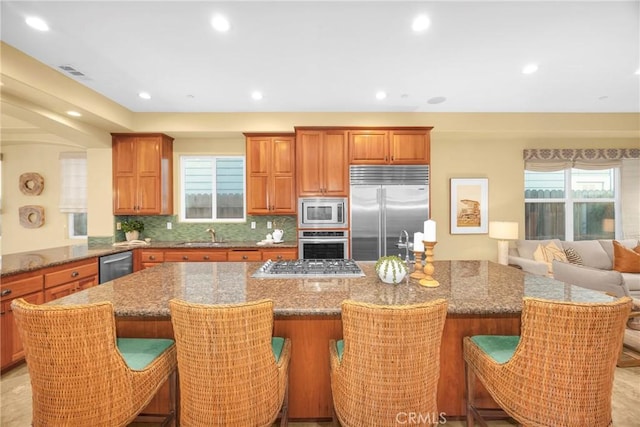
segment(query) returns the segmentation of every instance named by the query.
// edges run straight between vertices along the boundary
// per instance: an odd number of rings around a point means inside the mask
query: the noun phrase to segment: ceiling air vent
[[[69,65],[60,65],[59,68],[64,71],[76,77],[85,77],[87,76],[83,73],[75,69],[73,66]]]

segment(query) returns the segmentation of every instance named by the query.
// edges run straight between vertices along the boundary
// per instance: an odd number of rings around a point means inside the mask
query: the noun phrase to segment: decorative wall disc
[[[19,187],[21,192],[26,195],[39,195],[43,191],[44,185],[44,178],[40,174],[33,172],[29,172],[21,175],[19,179]]]
[[[28,205],[19,208],[19,220],[21,225],[26,228],[38,228],[42,226],[45,221],[44,210],[44,206]]]

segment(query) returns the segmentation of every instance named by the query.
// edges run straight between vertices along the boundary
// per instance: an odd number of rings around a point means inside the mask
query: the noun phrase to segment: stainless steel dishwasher
[[[133,273],[133,255],[132,251],[128,251],[100,257],[99,262],[99,284]]]

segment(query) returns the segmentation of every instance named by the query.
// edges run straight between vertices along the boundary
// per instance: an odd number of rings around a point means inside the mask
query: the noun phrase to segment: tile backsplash
[[[194,223],[180,222],[175,214],[170,216],[134,216],[144,223],[144,230],[141,234],[141,239],[149,238],[153,241],[210,241],[210,235],[206,230],[212,227],[216,232],[216,241],[262,241],[268,233],[272,233],[275,228],[284,229],[284,241],[296,241],[296,216],[247,216],[246,222],[235,223],[213,222]],[[116,229],[116,223],[132,217],[126,216],[115,216],[114,221],[114,233],[116,242],[125,240],[124,232]],[[271,221],[273,225],[271,229],[267,229],[267,221]],[[251,222],[256,222],[256,228],[251,230]],[[167,223],[171,223],[171,229],[167,229]]]

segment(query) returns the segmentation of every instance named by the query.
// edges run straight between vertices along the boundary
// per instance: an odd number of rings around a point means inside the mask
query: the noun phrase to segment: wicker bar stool
[[[631,299],[627,297],[608,303],[573,303],[523,298],[521,336],[483,336],[465,337],[463,342],[466,374],[467,426],[473,427],[476,419],[483,427],[487,425],[484,418],[512,418],[524,426],[574,427],[595,427],[612,425],[611,402],[614,373],[617,359],[621,349],[624,329],[631,307]],[[475,407],[475,383],[477,377],[501,409],[486,409]]]
[[[331,383],[334,407],[334,422],[339,421],[341,425],[351,427],[365,427],[407,425],[435,426],[440,419],[436,401],[440,367],[440,346],[448,305],[446,300],[440,299],[428,303],[400,306],[385,306],[361,303],[347,300],[342,303],[343,341],[331,340],[329,345],[331,372]]]
[[[23,343],[32,389],[33,413],[32,426],[124,426],[132,422],[158,422],[162,418],[165,426],[175,422],[175,399],[171,400],[169,413],[154,415],[148,418],[138,416],[156,394],[159,388],[169,379],[171,395],[175,397],[176,351],[173,339],[116,339],[113,307],[110,302],[62,306],[29,304],[23,299],[17,299],[11,302],[16,322]]]
[[[271,426],[279,416],[281,426],[287,426],[287,411],[288,367],[290,358],[291,344],[289,339],[272,337],[273,325],[273,302],[267,300],[231,305],[214,305],[194,304],[174,299],[169,302],[177,349],[180,390],[181,426],[233,426]]]

